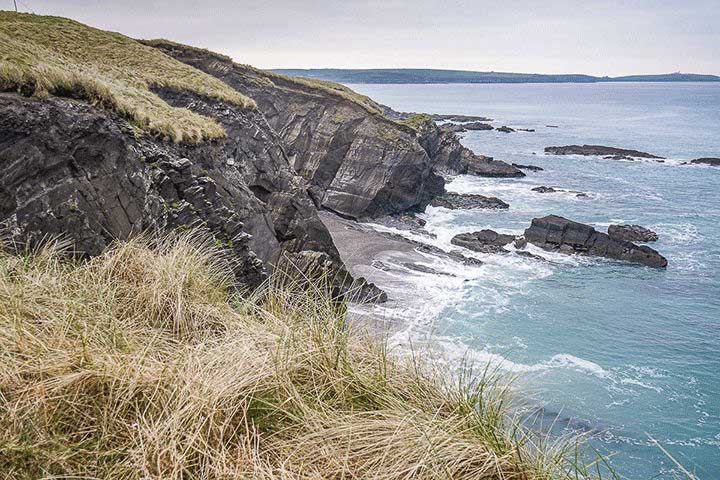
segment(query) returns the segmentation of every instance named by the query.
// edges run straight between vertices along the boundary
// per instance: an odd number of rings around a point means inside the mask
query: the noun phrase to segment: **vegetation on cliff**
[[[153,39],[151,40],[140,40],[142,44],[162,49],[175,48],[186,51],[194,51],[204,56],[212,56],[224,63],[233,64],[249,73],[256,81],[261,82],[266,86],[281,87],[289,85],[322,95],[328,95],[338,97],[353,102],[372,114],[383,114],[383,108],[370,98],[360,94],[341,84],[324,80],[291,76],[259,69],[247,64],[234,64],[233,59],[227,56],[196,47],[181,44],[165,39]]]
[[[343,306],[329,297],[322,286],[309,293],[278,279],[248,301],[232,291],[231,262],[212,244],[191,233],[171,241],[136,240],[116,245],[92,260],[80,262],[68,258],[58,243],[21,255],[0,254],[0,471],[8,478],[266,478],[370,478],[542,479],[575,477],[578,468],[565,461],[560,450],[537,443],[508,417],[508,390],[499,379],[466,371],[457,377],[419,353],[410,358],[392,355],[377,337],[347,330]]]
[[[0,12],[0,91],[15,91],[41,97],[49,94],[83,99],[115,111],[127,118],[136,126],[151,133],[177,141],[197,142],[202,140],[223,137],[226,133],[215,120],[192,112],[186,109],[172,107],[152,92],[153,88],[167,87],[182,91],[188,91],[246,108],[256,108],[253,101],[215,78],[169,57],[162,52],[117,33],[102,31],[65,18],[6,12]]]

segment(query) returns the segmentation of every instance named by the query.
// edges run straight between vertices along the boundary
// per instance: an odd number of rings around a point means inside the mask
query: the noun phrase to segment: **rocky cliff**
[[[280,144],[259,113],[234,109],[226,104],[166,90],[159,93],[171,103],[213,116],[228,130],[226,139],[192,145],[162,142],[138,133],[126,120],[115,114],[79,101],[52,97],[42,100],[10,93],[0,95],[0,218],[15,241],[32,243],[47,235],[62,234],[74,240],[76,250],[87,255],[97,255],[110,241],[147,231],[156,232],[176,228],[205,227],[220,242],[235,252],[241,266],[238,273],[241,281],[249,286],[256,286],[282,251],[319,250],[337,259],[337,251],[303,188],[303,180],[292,174]]]
[[[160,49],[175,58],[218,78],[239,91],[253,98],[271,126],[284,140],[287,155],[296,172],[309,182],[311,195],[318,206],[350,218],[370,217],[412,210],[422,210],[434,196],[443,192],[444,181],[434,172],[433,161],[420,143],[416,130],[385,118],[379,105],[339,85],[291,78],[234,63],[228,57],[166,41],[152,41],[147,43]]]
[[[436,116],[424,114],[410,114],[402,120],[416,130],[420,144],[432,160],[433,167],[438,173],[448,175],[468,174],[487,177],[525,177],[524,173],[518,168],[505,162],[481,155],[477,155],[473,151],[462,145],[456,134],[456,127],[460,124],[447,124],[438,126],[435,121]],[[404,114],[395,112],[395,116],[402,118]]]

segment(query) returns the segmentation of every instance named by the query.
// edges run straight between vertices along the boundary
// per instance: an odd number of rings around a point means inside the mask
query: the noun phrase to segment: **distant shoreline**
[[[292,76],[309,78],[340,83],[363,84],[517,84],[521,83],[536,84],[561,83],[644,83],[649,82],[676,83],[699,82],[720,83],[720,76],[713,75],[677,73],[656,75],[636,75],[613,77],[602,77],[580,74],[538,74],[491,72],[481,72],[454,70],[408,69],[271,69],[276,73]]]

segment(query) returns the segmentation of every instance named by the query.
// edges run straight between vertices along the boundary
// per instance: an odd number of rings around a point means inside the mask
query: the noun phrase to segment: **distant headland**
[[[601,77],[581,74],[540,74],[468,71],[459,70],[417,69],[274,69],[273,72],[288,75],[344,83],[359,83],[420,84],[475,83],[591,83],[614,82],[720,82],[720,76],[713,75],[676,73],[653,75],[634,75],[614,77],[605,76]]]

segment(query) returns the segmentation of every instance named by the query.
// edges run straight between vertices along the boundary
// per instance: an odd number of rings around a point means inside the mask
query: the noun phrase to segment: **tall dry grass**
[[[172,107],[151,91],[151,87],[168,87],[218,99],[243,108],[256,108],[253,101],[217,79],[171,58],[160,51],[117,33],[102,31],[65,18],[0,11],[0,91],[16,90],[41,97],[51,94],[83,99],[119,113],[143,130],[176,141],[196,142],[225,136],[225,131],[215,120],[195,113],[187,109]]]
[[[519,427],[509,414],[509,390],[502,378],[485,370],[454,375],[421,351],[411,356],[394,355],[377,335],[348,329],[344,305],[329,296],[321,280],[309,293],[279,274],[251,298],[244,298],[232,289],[232,263],[211,243],[193,233],[163,241],[136,240],[117,244],[102,255],[84,263],[68,257],[58,241],[22,255],[0,253],[0,478],[226,479],[235,478],[282,479],[565,479],[583,475],[560,445],[546,445]]]

